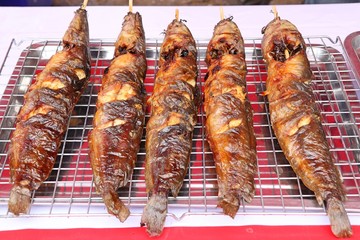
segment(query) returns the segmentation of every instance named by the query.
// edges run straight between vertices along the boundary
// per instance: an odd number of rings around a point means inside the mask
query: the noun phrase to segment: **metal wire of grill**
[[[32,192],[32,202],[29,216],[91,216],[108,215],[101,198],[95,191],[88,154],[88,134],[91,130],[97,96],[101,83],[101,78],[104,70],[109,64],[113,56],[114,40],[91,40],[92,67],[90,83],[75,108],[68,124],[68,129],[63,138],[54,168],[49,178],[37,190]],[[348,199],[345,205],[348,213],[360,215],[360,174],[359,170],[360,160],[360,87],[340,41],[335,42],[325,37],[309,37],[305,39],[308,46],[307,52],[314,76],[312,86],[321,112],[323,125],[336,165],[339,169],[346,188]],[[254,111],[254,129],[257,141],[257,149],[258,171],[255,177],[256,195],[251,203],[243,202],[238,214],[264,213],[281,214],[325,214],[325,209],[317,204],[314,194],[303,185],[286,160],[272,131],[267,100],[261,93],[265,90],[266,72],[260,49],[261,39],[245,39],[245,48],[248,73],[246,77],[248,96]],[[14,129],[16,117],[24,101],[24,95],[37,74],[43,69],[51,56],[62,48],[60,40],[35,40],[13,41],[0,72],[0,217],[5,218],[13,215],[8,213],[7,204],[11,187],[8,152],[11,133]],[[205,115],[203,106],[199,106],[198,121],[194,131],[192,152],[188,173],[177,198],[169,196],[168,215],[177,218],[187,214],[221,214],[221,209],[217,208],[217,179],[212,154],[205,137]],[[145,139],[143,137],[138,158],[131,180],[127,186],[118,190],[119,196],[130,208],[132,215],[140,215],[147,201],[144,173],[145,149]],[[147,57],[148,69],[145,81],[146,92],[150,96],[154,83],[161,41],[147,40]],[[207,69],[204,61],[207,41],[198,41],[198,85],[203,90],[204,86],[203,82]],[[149,108],[146,117],[147,122],[149,115]]]

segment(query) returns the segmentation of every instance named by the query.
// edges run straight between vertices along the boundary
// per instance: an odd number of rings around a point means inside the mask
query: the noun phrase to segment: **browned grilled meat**
[[[144,210],[141,221],[142,225],[147,225],[147,230],[151,236],[159,235],[162,231],[167,211],[167,195],[170,190],[175,198],[176,197],[182,185],[189,163],[192,144],[192,135],[194,127],[196,123],[197,111],[197,104],[199,96],[199,91],[196,84],[197,72],[196,58],[197,54],[195,42],[190,31],[183,22],[175,19],[167,28],[165,38],[161,48],[159,64],[159,69],[156,75],[154,90],[150,100],[151,108],[151,115],[147,124],[146,141],[146,163],[145,168],[146,186],[150,198]]]
[[[215,27],[213,36],[208,45],[206,57],[206,62],[208,66],[208,72],[206,76],[205,89],[205,110],[207,118],[206,123],[207,139],[213,152],[218,178],[219,194],[219,206],[223,208],[224,213],[232,217],[234,217],[238,210],[241,196],[248,202],[252,200],[255,191],[254,184],[254,175],[256,171],[256,142],[253,129],[252,108],[246,96],[246,76],[247,72],[246,67],[243,39],[237,25],[232,21],[232,17],[220,21]]]
[[[102,86],[98,95],[97,106],[97,110],[93,122],[94,128],[89,136],[90,145],[90,159],[94,177],[94,181],[97,191],[102,197],[109,213],[113,214],[123,222],[130,214],[129,210],[120,199],[116,191],[120,187],[125,186],[132,174],[135,164],[140,145],[143,130],[145,111],[145,99],[146,95],[143,82],[146,75],[145,37],[140,14],[129,12],[125,17],[123,24],[122,30],[115,44],[115,55],[110,65],[105,71],[102,81]]]
[[[269,102],[271,122],[274,132],[285,155],[295,172],[306,186],[315,193],[318,202],[321,206],[325,201],[333,233],[338,237],[348,237],[352,235],[351,226],[342,202],[346,199],[346,194],[341,182],[338,170],[334,164],[325,135],[321,125],[321,118],[319,110],[316,105],[311,85],[312,74],[306,52],[305,42],[297,28],[291,23],[276,16],[263,30],[264,34],[262,45],[263,56],[267,66],[268,76],[266,84],[266,92]]]
[[[30,205],[30,192],[37,189],[41,185],[43,181],[47,179],[53,168],[62,137],[66,130],[70,115],[76,103],[87,85],[90,75],[89,31],[88,29],[87,14],[85,9],[80,8],[76,11],[73,19],[63,38],[63,50],[57,53],[51,58],[42,72],[37,76],[36,81],[25,95],[25,102],[17,117],[16,128],[11,137],[11,145],[9,154],[10,160],[11,180],[13,184],[10,195],[9,204],[9,211],[17,215],[28,212]]]

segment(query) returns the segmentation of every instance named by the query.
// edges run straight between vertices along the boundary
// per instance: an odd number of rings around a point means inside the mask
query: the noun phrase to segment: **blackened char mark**
[[[105,113],[103,118],[106,118],[106,121],[112,121],[118,118],[123,120],[126,121],[133,122],[142,121],[142,111],[137,110],[136,105],[137,104],[142,104],[142,99],[139,97],[132,97],[131,99],[119,101],[108,102],[103,105],[101,110]]]
[[[216,65],[212,70],[212,74],[214,75],[215,74],[219,71],[220,71],[221,67],[220,65]]]
[[[187,116],[190,114],[194,114],[193,109],[194,111],[194,107],[193,102],[190,102],[185,96],[178,94],[174,92],[170,92],[166,95],[167,96],[163,95],[158,100],[161,105],[165,106],[171,110],[171,111],[179,113],[185,116]]]
[[[136,83],[137,85],[134,86],[136,90],[140,88],[142,93],[145,91],[144,86],[142,79],[138,78],[136,75],[136,73],[134,73],[127,69],[120,69],[116,71],[112,77],[114,78],[112,79],[117,79],[124,83],[128,83],[132,84],[132,85]],[[110,85],[113,82],[109,82]],[[129,83],[132,82],[134,83]],[[141,86],[138,86],[139,85]]]
[[[51,107],[58,112],[58,114],[62,116],[65,120],[64,119],[65,122],[68,117],[68,113],[72,110],[73,105],[72,107],[73,102],[71,100],[72,94],[73,96],[73,91],[68,91],[61,89],[57,90],[53,90],[48,88],[41,88],[31,91],[27,97],[28,101],[27,104],[31,104],[31,106],[37,106],[46,105]]]

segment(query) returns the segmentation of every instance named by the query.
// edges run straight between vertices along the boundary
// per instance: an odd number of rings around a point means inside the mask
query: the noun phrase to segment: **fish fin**
[[[114,215],[122,222],[123,222],[127,219],[130,214],[129,210],[119,198],[118,194],[114,188],[108,188],[103,194],[102,196],[105,204],[109,213]]]
[[[147,229],[147,231],[150,235],[151,236],[159,236],[161,233],[163,229],[167,212],[167,204],[168,200],[166,195],[161,195],[153,194],[150,198],[146,206],[145,206],[143,214],[141,220],[141,226],[142,226],[146,225]]]
[[[324,200],[320,192],[314,192],[315,194],[316,199],[319,205],[322,206],[323,206]]]
[[[263,91],[258,94],[261,96],[266,96],[270,93],[267,91]]]
[[[250,203],[254,197],[255,193],[255,188],[254,183],[247,185],[247,187],[243,189],[240,193],[240,197],[241,197],[248,203]]]
[[[25,214],[29,212],[31,199],[31,193],[30,189],[26,186],[23,186],[15,185],[11,190],[8,204],[8,208],[9,212],[11,212],[16,215],[20,215],[18,214],[23,213]]]
[[[332,198],[328,200],[327,201],[327,211],[330,221],[331,225],[331,229],[335,236],[341,238],[346,238],[352,236],[352,230],[350,222],[347,214],[342,202],[336,198]]]

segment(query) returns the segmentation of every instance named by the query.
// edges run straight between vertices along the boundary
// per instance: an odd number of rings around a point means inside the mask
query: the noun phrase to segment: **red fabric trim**
[[[318,240],[338,239],[332,234],[329,226],[242,226],[238,227],[173,227],[165,228],[161,236],[149,238],[145,228],[129,228],[107,229],[50,229],[34,229],[24,230],[0,231],[0,239],[19,240],[31,239],[38,240],[77,240],[81,239],[92,240],[131,240],[148,239],[159,240],[163,239],[178,240],[199,240],[204,239],[209,240],[213,239],[220,240],[242,239],[251,240],[279,240],[283,239],[300,240],[307,240],[320,239]],[[359,239],[360,226],[353,226],[353,230],[354,234],[352,239]]]

